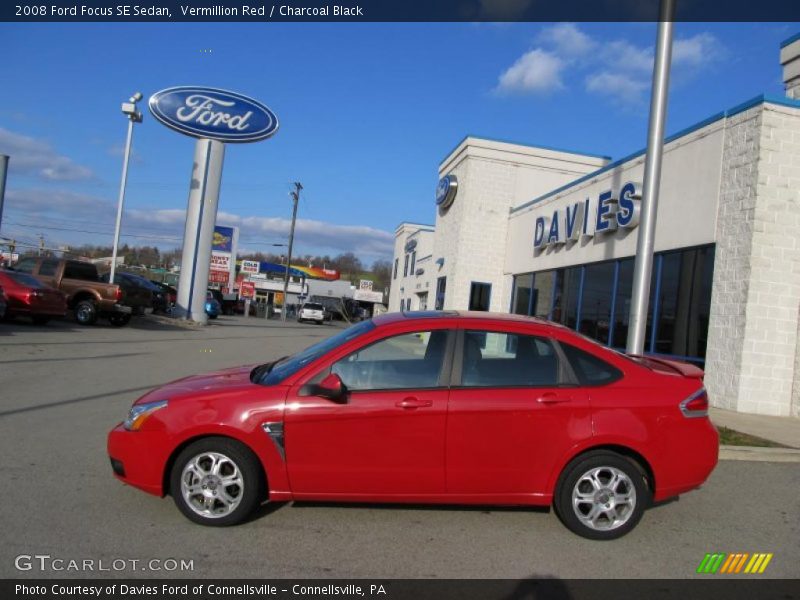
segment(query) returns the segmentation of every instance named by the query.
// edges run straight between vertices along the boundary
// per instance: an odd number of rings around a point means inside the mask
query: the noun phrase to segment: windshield
[[[298,371],[306,365],[341,345],[360,336],[369,331],[373,330],[375,326],[372,321],[368,320],[355,325],[335,335],[315,344],[296,354],[280,361],[274,365],[270,371],[257,382],[263,385],[275,385],[281,383],[284,379]]]

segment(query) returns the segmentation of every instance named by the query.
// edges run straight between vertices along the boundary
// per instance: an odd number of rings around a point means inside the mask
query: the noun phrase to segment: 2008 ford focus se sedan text
[[[357,324],[293,356],[269,363],[189,377],[152,391],[135,402],[126,420],[109,433],[108,450],[116,477],[155,495],[171,494],[178,508],[191,520],[208,525],[231,525],[245,520],[262,502],[294,500],[551,506],[570,530],[589,539],[616,539],[634,528],[648,505],[699,487],[718,463],[718,435],[707,416],[708,402],[700,369],[684,363],[650,357],[628,356],[612,351],[564,327],[528,317],[484,313],[414,312],[388,314]]]

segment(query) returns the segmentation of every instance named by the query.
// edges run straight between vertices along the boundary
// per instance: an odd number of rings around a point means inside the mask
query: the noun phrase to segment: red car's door
[[[349,391],[346,402],[336,402],[319,397],[302,395],[300,383],[289,392],[285,417],[286,460],[292,490],[296,497],[362,497],[390,495],[408,496],[444,493],[444,451],[448,393],[448,382],[454,334],[444,328],[389,336],[360,348],[330,365],[311,379],[317,380],[329,372],[338,374]]]
[[[546,337],[505,331],[464,330],[460,333],[455,356],[453,380],[449,404],[446,457],[447,494],[481,494],[503,496],[545,494],[546,482],[554,465],[577,440],[591,436],[591,418],[587,395],[583,389],[573,384],[570,373],[553,342]]]

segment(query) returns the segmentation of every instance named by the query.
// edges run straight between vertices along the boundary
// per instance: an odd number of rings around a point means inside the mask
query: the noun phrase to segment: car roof
[[[373,322],[379,326],[405,321],[422,321],[434,319],[454,319],[465,321],[505,323],[513,322],[530,324],[535,323],[551,326],[564,327],[559,324],[541,318],[515,314],[477,311],[466,311],[445,310],[441,311],[407,311],[388,313],[373,318]]]

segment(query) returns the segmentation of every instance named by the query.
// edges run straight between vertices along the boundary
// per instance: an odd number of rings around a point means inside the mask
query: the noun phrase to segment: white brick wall
[[[706,364],[706,382],[713,405],[740,411],[772,415],[800,415],[800,384],[796,381],[800,370],[800,354],[797,347],[800,301],[800,159],[800,115],[796,109],[764,104],[730,118],[727,124],[721,175],[713,292]]]

